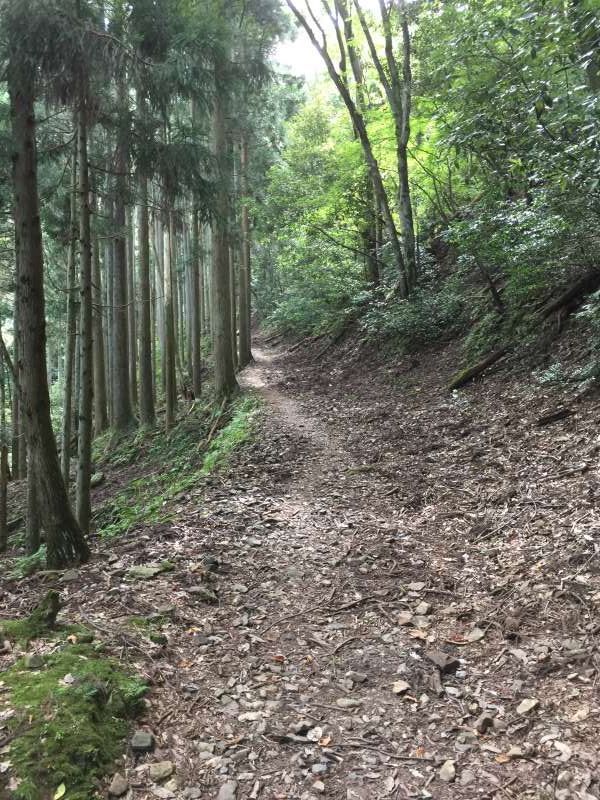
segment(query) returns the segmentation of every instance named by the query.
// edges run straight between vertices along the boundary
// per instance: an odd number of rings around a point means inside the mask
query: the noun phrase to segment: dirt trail
[[[254,443],[238,452],[229,472],[176,499],[172,524],[139,532],[130,540],[110,544],[82,573],[84,589],[64,586],[70,617],[94,627],[151,681],[147,713],[140,723],[156,737],[155,753],[137,760],[128,754],[118,769],[128,779],[131,800],[153,798],[243,800],[470,798],[598,799],[598,610],[600,603],[598,488],[595,447],[584,431],[598,409],[586,406],[548,432],[516,424],[527,403],[513,388],[451,398],[435,386],[437,364],[368,372],[361,361],[355,373],[342,374],[336,362],[321,363],[260,347],[240,381],[265,399]],[[125,573],[132,564],[173,560],[176,570],[132,585]],[[132,615],[144,615],[166,639],[163,645],[126,626]],[[172,761],[174,775],[152,781],[149,763]]]
[[[230,475],[182,503],[179,530],[172,544],[189,569],[153,582],[152,606],[157,608],[161,587],[176,609],[166,631],[170,645],[155,667],[160,676],[148,722],[162,748],[153,758],[171,758],[177,765],[177,783],[161,787],[159,796],[283,800],[323,797],[345,799],[486,797],[597,798],[597,751],[593,737],[600,713],[596,694],[598,577],[589,569],[599,528],[582,486],[561,497],[552,512],[539,512],[549,490],[558,491],[545,464],[556,464],[556,441],[513,434],[498,410],[497,396],[475,412],[467,396],[451,402],[438,391],[425,399],[426,369],[416,390],[391,390],[374,372],[340,380],[335,366],[291,361],[286,353],[257,348],[256,362],[243,373],[242,384],[261,393],[265,402],[256,443],[241,454]],[[199,583],[215,588],[219,605],[207,606],[193,587]],[[221,564],[215,574],[202,576],[205,554],[214,555]],[[142,770],[136,797],[157,796]],[[545,528],[561,532],[562,562],[557,564],[554,538]],[[508,415],[520,399],[504,400]],[[572,569],[569,557],[587,568]]]

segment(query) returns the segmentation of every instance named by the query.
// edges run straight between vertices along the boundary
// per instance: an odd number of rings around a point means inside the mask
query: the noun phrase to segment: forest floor
[[[130,798],[197,798],[286,800],[324,797],[348,800],[423,798],[583,798],[600,798],[600,696],[597,685],[600,666],[600,520],[597,423],[600,402],[546,394],[530,380],[497,377],[452,396],[444,389],[455,354],[450,350],[420,358],[383,359],[376,353],[356,353],[338,362],[336,353],[300,348],[293,352],[264,346],[255,349],[256,360],[242,375],[243,384],[264,399],[253,440],[235,453],[227,471],[176,498],[170,523],[138,530],[129,536],[102,542],[91,564],[61,579],[65,618],[90,627],[151,683],[147,706],[138,726],[154,734],[155,752],[142,756],[126,755],[117,767],[126,782],[114,787]],[[7,605],[18,606],[45,578],[37,576],[5,589]],[[169,559],[175,569],[132,582],[126,579],[128,569]],[[567,405],[569,414],[549,422],[545,415]]]

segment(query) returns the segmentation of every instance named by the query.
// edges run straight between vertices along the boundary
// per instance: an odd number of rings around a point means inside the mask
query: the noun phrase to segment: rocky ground
[[[454,354],[384,360],[374,351],[347,353],[341,363],[332,352],[263,348],[242,380],[265,399],[256,440],[237,454],[229,472],[176,499],[174,522],[101,545],[89,567],[62,576],[63,618],[89,626],[150,681],[151,689],[135,741],[103,792],[130,798],[218,798],[224,800],[471,798],[599,799],[600,795],[599,732],[600,537],[597,400],[544,395],[534,382],[498,377],[451,396],[445,389]],[[37,576],[6,588],[7,607],[16,608],[45,578]],[[176,565],[172,571],[140,570],[133,582],[131,570],[167,560]],[[147,620],[147,627],[132,628],[131,618]]]

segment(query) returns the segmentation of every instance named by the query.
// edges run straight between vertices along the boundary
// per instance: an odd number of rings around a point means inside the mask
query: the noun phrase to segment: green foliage
[[[225,426],[211,443],[208,450],[204,456],[200,475],[207,476],[219,469],[226,467],[234,451],[249,439],[252,433],[254,417],[259,407],[256,397],[248,396],[235,402],[232,411],[230,422]]]
[[[490,312],[484,315],[473,326],[465,339],[463,347],[467,363],[475,362],[481,357],[495,348],[500,342],[504,336],[503,323],[497,312]]]
[[[120,753],[132,718],[140,710],[140,702],[146,688],[144,683],[92,646],[65,644],[45,657],[43,668],[33,671],[21,660],[3,674],[3,682],[8,692],[2,695],[4,707],[15,709],[16,715],[9,720],[9,729],[15,734],[10,745],[9,757],[20,785],[11,795],[15,800],[44,800],[52,795],[60,784],[66,784],[68,800],[89,800],[96,788],[96,783]]]
[[[468,321],[468,308],[465,297],[456,281],[447,281],[437,293],[430,288],[417,290],[410,301],[390,300],[382,297],[371,305],[361,320],[361,326],[370,338],[378,339],[383,338],[392,340],[406,353],[435,342],[448,340],[463,331]]]
[[[46,562],[46,546],[42,545],[37,552],[31,555],[20,556],[13,559],[10,563],[7,573],[8,577],[14,579],[20,579],[31,575],[43,568]]]
[[[252,395],[236,399],[228,408],[204,406],[188,416],[166,437],[163,432],[139,432],[129,440],[123,440],[107,459],[107,463],[119,466],[129,465],[135,460],[144,474],[140,477],[127,483],[126,487],[110,498],[96,513],[95,522],[102,536],[114,536],[126,533],[136,526],[167,521],[172,513],[170,503],[179,495],[196,488],[205,477],[217,469],[225,467],[233,451],[251,436],[258,402]],[[210,431],[219,431],[212,441],[207,442]]]

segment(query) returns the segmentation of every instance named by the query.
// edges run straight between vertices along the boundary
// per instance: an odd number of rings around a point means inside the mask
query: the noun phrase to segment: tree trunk
[[[242,137],[241,149],[240,184],[242,200],[241,217],[241,234],[242,238],[240,267],[239,272],[239,365],[242,369],[252,360],[251,345],[251,261],[250,228],[248,201],[248,172],[249,166],[248,143],[245,133]]]
[[[132,209],[128,206],[127,213],[127,238],[128,294],[129,349],[130,383],[132,404],[134,408],[138,403],[137,348],[137,325],[136,302],[137,294],[135,284],[135,217]]]
[[[128,284],[126,213],[127,174],[128,164],[128,130],[120,129],[118,136],[116,159],[116,189],[114,202],[116,235],[114,245],[113,332],[113,427],[117,434],[128,433],[136,424],[132,408],[129,363],[130,352],[129,341]],[[124,113],[127,105],[127,85],[122,77],[119,86],[120,113]]]
[[[30,457],[29,461],[27,479],[27,496],[26,523],[25,542],[27,555],[31,556],[39,550],[41,542],[40,519],[40,514],[39,503],[37,493],[37,483],[36,468],[34,460]]]
[[[140,360],[139,369],[140,385],[139,402],[140,422],[146,426],[153,426],[155,422],[155,415],[153,387],[151,308],[150,277],[150,240],[148,198],[148,181],[143,175],[140,180],[140,197],[138,235],[139,263],[140,311],[139,328],[139,354]]]
[[[336,69],[332,58],[325,45],[321,45],[307,20],[298,9],[291,0],[287,0],[288,5],[306,32],[314,46],[323,58],[329,74],[346,107],[360,143],[386,227],[398,275],[398,289],[401,297],[407,297],[409,290],[408,276],[402,248],[379,165],[375,156],[372,145],[363,116],[360,112],[340,74]]]
[[[176,379],[176,337],[174,319],[173,286],[173,276],[175,269],[175,241],[174,218],[173,212],[170,210],[168,220],[166,258],[164,270],[165,320],[165,345],[163,357],[163,368],[164,372],[166,409],[165,424],[167,431],[173,426],[175,418],[177,398]]]
[[[70,471],[72,436],[72,422],[73,382],[75,359],[77,302],[76,297],[76,257],[78,233],[77,228],[77,141],[73,153],[71,173],[69,246],[67,268],[67,326],[65,348],[64,381],[63,388],[63,409],[61,447],[61,464],[63,480],[68,488],[70,480]]]
[[[21,408],[18,389],[15,383],[13,387],[11,416],[12,426],[11,459],[12,465],[12,473],[13,479],[18,480],[25,477],[24,463],[25,446],[23,439]],[[14,313],[13,318],[13,334],[14,338],[13,347],[13,364],[19,364],[19,353],[18,349],[19,333],[18,306],[15,293]],[[16,268],[17,274],[15,280],[18,280],[18,250],[15,243],[16,253]]]
[[[93,320],[93,361],[94,383],[93,391],[94,405],[94,431],[96,436],[105,431],[108,427],[107,398],[104,335],[103,308],[102,277],[100,257],[99,240],[96,233],[93,243],[92,278]]]
[[[11,52],[8,69],[13,147],[13,172],[15,223],[18,257],[17,296],[19,323],[19,337],[18,384],[23,412],[26,421],[25,428],[32,466],[35,470],[36,484],[47,545],[47,561],[49,568],[61,568],[74,562],[88,560],[89,548],[73,515],[62,476],[51,420],[46,365],[46,325],[43,277],[43,252],[37,180],[36,125],[34,106],[34,75],[17,49]]]
[[[78,453],[76,492],[76,514],[82,532],[88,535],[91,515],[90,491],[93,414],[93,321],[92,298],[92,259],[88,149],[87,93],[84,88],[79,97],[78,128],[80,255],[80,366]]]
[[[191,366],[192,388],[195,398],[199,398],[202,390],[201,336],[202,338],[202,301],[201,274],[203,269],[200,251],[200,236],[199,213],[196,207],[193,212],[193,231],[192,256],[190,274],[190,289],[192,361]]]
[[[216,198],[216,208],[213,220],[212,256],[213,262],[211,279],[212,283],[212,315],[215,393],[218,399],[227,398],[238,390],[233,360],[231,290],[229,251],[229,203],[227,159],[228,153],[225,123],[225,113],[218,69],[216,69],[216,87],[212,123],[213,146],[218,167]]]
[[[231,308],[231,333],[232,355],[234,370],[238,369],[237,328],[237,286],[236,275],[235,248],[230,243],[229,252],[230,276]]]
[[[8,448],[6,418],[6,374],[5,361],[4,357],[0,357],[0,553],[5,552],[7,547],[8,530],[7,509],[7,494],[9,473],[8,466]]]
[[[106,239],[104,250],[104,305],[106,309],[105,342],[105,376],[108,418],[110,427],[113,426],[114,418],[113,387],[114,361],[114,269],[114,239]],[[107,219],[114,219],[114,203],[109,199],[106,203],[105,212]]]

